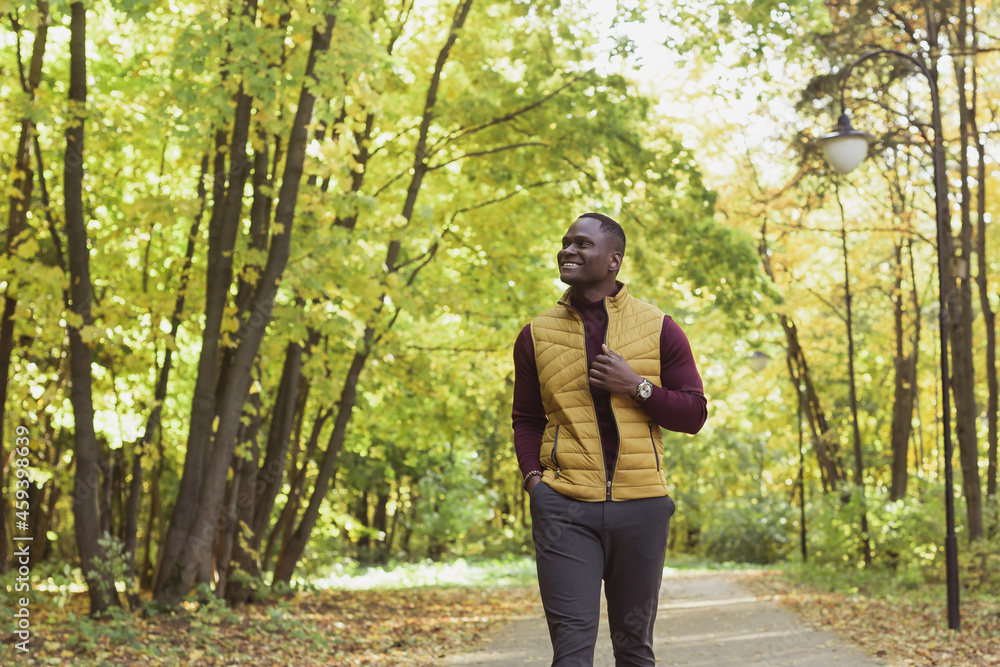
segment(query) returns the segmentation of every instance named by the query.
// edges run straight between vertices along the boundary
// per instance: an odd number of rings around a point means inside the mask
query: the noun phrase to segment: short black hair
[[[620,250],[624,256],[626,244],[626,236],[624,231],[620,224],[609,216],[600,213],[592,212],[588,212],[578,216],[577,220],[585,218],[590,218],[598,220],[601,224],[600,225],[601,232],[607,237],[615,240],[620,247]]]

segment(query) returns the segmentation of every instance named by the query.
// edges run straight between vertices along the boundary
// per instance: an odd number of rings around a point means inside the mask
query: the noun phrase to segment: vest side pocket
[[[551,455],[551,459],[556,468],[554,479],[558,479],[560,475],[561,469],[558,462],[557,455],[557,451],[560,425],[557,425],[554,436],[554,440]]]

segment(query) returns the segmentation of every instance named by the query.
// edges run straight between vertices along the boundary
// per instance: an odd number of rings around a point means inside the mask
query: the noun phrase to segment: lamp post
[[[800,499],[800,550],[803,563],[807,562],[808,555],[807,540],[806,515],[805,507],[806,503],[804,481],[804,463],[803,432],[802,417],[804,397],[800,383],[796,378],[797,412],[798,450],[799,459],[798,480]]]
[[[843,174],[850,172],[864,160],[872,137],[851,127],[845,104],[845,91],[847,82],[853,70],[861,63],[882,55],[903,58],[916,66],[929,82],[932,106],[932,125],[934,133],[933,160],[936,212],[938,276],[939,290],[939,321],[942,427],[945,468],[946,535],[945,542],[948,615],[949,629],[960,630],[958,565],[955,527],[953,486],[949,364],[948,360],[947,297],[950,293],[946,271],[951,245],[947,187],[944,161],[940,104],[936,82],[926,65],[917,58],[897,50],[881,49],[863,55],[848,66],[841,80],[840,97],[841,114],[834,130],[819,139],[825,155],[835,170]]]

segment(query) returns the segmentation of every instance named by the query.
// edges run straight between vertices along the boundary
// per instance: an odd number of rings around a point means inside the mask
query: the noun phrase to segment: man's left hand
[[[643,378],[636,373],[621,355],[611,350],[603,343],[602,348],[603,353],[598,355],[591,366],[589,373],[590,382],[595,386],[613,393],[634,396],[638,385]]]

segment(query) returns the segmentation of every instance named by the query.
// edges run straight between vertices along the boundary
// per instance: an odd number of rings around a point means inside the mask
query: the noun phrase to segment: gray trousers
[[[652,667],[655,663],[652,647],[654,625],[663,570],[670,519],[676,507],[670,496],[626,501],[582,502],[563,495],[540,482],[531,490],[530,505],[539,585],[553,649],[553,667],[592,667],[600,614],[600,592],[603,579],[613,649],[617,666]]]

